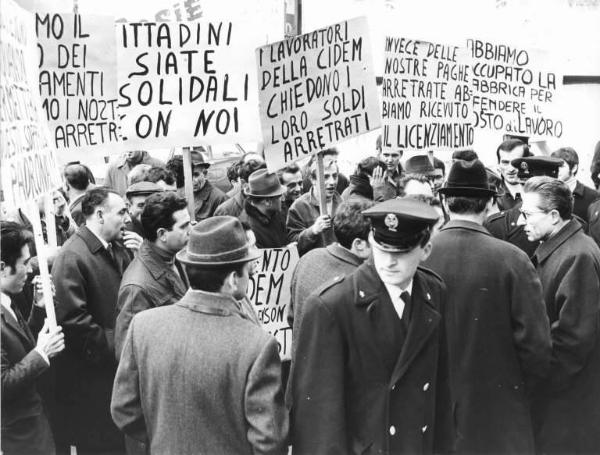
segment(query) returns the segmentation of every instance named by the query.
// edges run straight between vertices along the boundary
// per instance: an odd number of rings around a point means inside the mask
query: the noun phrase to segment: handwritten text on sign
[[[116,51],[113,18],[105,16],[84,16],[69,14],[36,14],[36,28],[40,57],[39,87],[46,119],[49,121],[55,148],[75,148],[107,145],[111,147],[118,143],[117,87],[116,82]]]
[[[250,27],[230,22],[179,22],[175,23],[125,23],[117,25],[117,42],[121,123],[123,135],[128,144],[159,147],[188,146],[200,142],[234,142],[238,140],[256,140],[260,133],[256,113],[256,75],[252,57],[254,49],[265,42],[257,26]]]
[[[292,275],[299,258],[296,246],[294,245],[286,248],[262,249],[263,256],[259,259],[256,273],[251,277],[247,294],[265,329],[277,339],[280,349],[280,355],[282,359],[290,359],[291,353],[292,333],[286,318],[286,309],[290,299],[290,286]]]
[[[39,94],[36,61],[36,41],[33,16],[18,6],[11,0],[2,0],[2,12],[0,19],[0,139],[2,187],[5,203],[13,207],[23,207],[27,201],[32,201],[40,195],[59,186],[61,181],[55,152],[51,144],[47,122],[41,113],[41,102]]]
[[[383,84],[382,120],[383,124],[383,148],[418,150],[434,148],[439,149],[455,149],[471,146],[475,137],[469,98],[469,87],[470,69],[457,47],[393,37],[385,37],[385,60]]]
[[[558,77],[555,73],[538,70],[542,60],[534,61],[536,54],[518,48],[471,39],[466,42],[472,58],[472,103],[476,119],[474,127],[495,131],[500,131],[512,134],[539,137],[561,137],[563,133],[563,122],[551,116],[551,111],[555,109],[553,105],[556,93]]]
[[[357,18],[300,36],[265,46],[257,50],[257,58],[259,77],[259,106],[266,160],[271,169],[280,169],[290,162],[317,152],[343,140],[362,134],[380,126],[375,76],[372,68],[366,18]]]

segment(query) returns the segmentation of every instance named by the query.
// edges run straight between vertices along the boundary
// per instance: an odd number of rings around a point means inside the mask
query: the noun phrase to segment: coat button
[[[391,388],[391,390],[395,390],[395,384],[393,384]]]
[[[426,296],[428,300],[431,300],[431,297],[429,293],[427,293]]]
[[[427,429],[427,425],[423,426],[421,430],[422,430],[422,433],[425,433]]]
[[[396,430],[394,426],[392,426],[394,425],[390,426],[389,431],[390,435],[393,436],[396,434]]]
[[[363,298],[365,297],[365,293],[361,290],[359,290],[359,295],[362,299]]]
[[[428,382],[426,383],[425,383],[423,387],[423,391],[427,391],[429,387],[430,384]]]

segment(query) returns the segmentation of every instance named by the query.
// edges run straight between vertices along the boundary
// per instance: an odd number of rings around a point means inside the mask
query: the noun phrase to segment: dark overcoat
[[[600,193],[584,185],[578,180],[572,193],[573,195],[573,213],[586,222],[589,222],[588,214],[588,210],[591,204],[599,198],[600,198]]]
[[[412,294],[413,310],[405,340],[400,348],[393,335],[396,316],[389,294],[376,272],[373,263],[369,261],[360,266],[355,272],[328,285],[308,299],[294,358],[293,374],[290,382],[293,403],[291,439],[293,453],[310,454],[419,453],[446,452],[452,449],[454,436],[452,417],[444,311],[445,287],[439,277],[428,270],[419,268],[414,278]]]
[[[551,350],[549,327],[542,295],[541,283],[529,258],[515,246],[496,239],[482,226],[473,222],[450,220],[433,239],[433,251],[425,264],[442,277],[448,289],[447,305],[453,316],[450,320],[453,325],[449,331],[453,397],[456,403],[457,436],[457,453],[534,453],[534,434],[531,418],[531,388],[542,379],[548,370]]]
[[[128,251],[114,244],[116,262],[99,240],[86,226],[82,226],[65,244],[55,259],[52,277],[56,292],[56,315],[65,335],[65,351],[56,360],[57,371],[56,400],[58,425],[56,437],[58,444],[76,445],[81,450],[98,451],[122,448],[123,438],[110,417],[110,399],[116,366],[114,354],[114,333],[117,297],[123,271],[131,261]]]
[[[533,258],[542,282],[547,312],[550,321],[552,345],[552,356],[550,373],[536,403],[535,415],[538,428],[537,442],[539,450],[544,453],[600,453],[600,353],[600,250],[593,240],[584,234],[582,227],[576,220],[572,220],[555,235],[540,245]]]
[[[1,425],[1,445],[4,454],[53,454],[55,450],[53,438],[40,396],[36,387],[41,375],[49,369],[49,365],[35,349],[36,343],[34,335],[42,328],[45,310],[34,306],[28,326],[16,309],[15,314],[20,320],[16,319],[4,307],[0,306],[1,332],[1,384],[2,402]]]

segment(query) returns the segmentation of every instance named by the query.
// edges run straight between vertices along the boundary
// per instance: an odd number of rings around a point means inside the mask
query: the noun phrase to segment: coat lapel
[[[412,309],[412,314],[406,339],[400,355],[393,371],[392,376],[391,383],[394,384],[403,376],[413,360],[439,326],[441,319],[440,313],[431,306],[431,292],[418,277],[418,275],[414,275],[412,299],[413,304]]]
[[[2,318],[7,327],[9,327],[14,331],[21,337],[24,342],[26,347],[31,348],[35,347],[35,341],[31,332],[27,329],[23,329],[15,318],[7,311],[2,307],[0,309]]]

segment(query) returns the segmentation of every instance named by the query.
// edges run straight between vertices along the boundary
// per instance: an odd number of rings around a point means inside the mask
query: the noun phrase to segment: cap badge
[[[520,165],[522,171],[526,173],[528,172],[528,163],[524,162],[523,161]]]
[[[384,222],[388,230],[395,232],[398,225],[398,219],[396,215],[391,213],[386,215]]]

